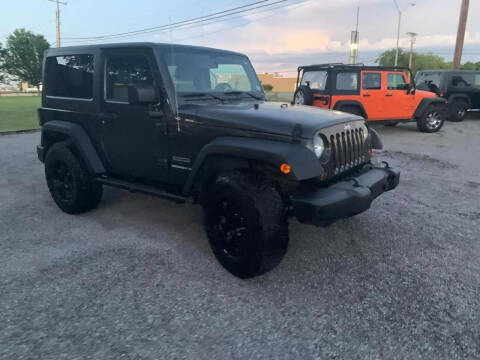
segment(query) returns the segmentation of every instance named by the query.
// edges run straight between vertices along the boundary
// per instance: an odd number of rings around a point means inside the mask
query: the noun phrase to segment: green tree
[[[470,61],[461,65],[461,69],[464,70],[480,70],[480,61],[478,62],[470,62]]]
[[[1,69],[21,81],[25,81],[34,86],[39,87],[41,80],[43,52],[50,47],[48,42],[43,35],[37,35],[24,29],[16,29],[7,39],[6,47],[2,52],[1,59],[2,57]]]
[[[429,53],[425,54],[413,52],[412,59],[412,71],[415,75],[418,70],[441,69],[446,69],[451,68],[452,65],[451,62],[446,62],[444,58],[440,56]],[[391,49],[381,53],[376,62],[383,66],[393,66],[395,57],[395,49]],[[398,66],[408,67],[409,62],[409,52],[399,48]]]
[[[3,82],[5,78],[4,79],[4,74],[2,72],[3,56],[3,52],[4,50],[2,48],[2,43],[0,43],[0,82]]]

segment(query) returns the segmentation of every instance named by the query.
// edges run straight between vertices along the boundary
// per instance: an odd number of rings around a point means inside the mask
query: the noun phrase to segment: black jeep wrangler
[[[91,210],[99,204],[104,185],[160,196],[181,204],[190,198],[204,206],[206,232],[214,253],[222,265],[234,275],[244,278],[255,276],[278,264],[286,252],[288,241],[288,216],[295,216],[300,222],[322,225],[366,211],[375,197],[398,186],[399,172],[386,165],[374,166],[370,159],[372,148],[382,148],[378,134],[367,128],[363,119],[354,115],[309,107],[268,102],[249,59],[240,53],[190,46],[143,43],[131,43],[50,49],[45,53],[42,101],[39,117],[42,128],[38,157],[44,163],[48,187],[55,202],[65,212],[73,214]]]
[[[418,89],[425,90],[433,92],[439,96],[447,99],[449,112],[451,121],[462,121],[465,115],[467,110],[474,109],[480,109],[480,71],[460,70],[427,70],[416,73],[415,81]]]

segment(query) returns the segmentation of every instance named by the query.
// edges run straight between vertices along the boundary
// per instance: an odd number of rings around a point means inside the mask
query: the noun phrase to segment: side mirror
[[[408,83],[410,84],[406,84],[406,90],[407,94],[415,94],[415,89],[412,84]]]
[[[153,104],[158,102],[158,95],[155,86],[152,84],[144,84],[141,83],[137,84],[128,86],[128,100],[130,104],[135,105]]]

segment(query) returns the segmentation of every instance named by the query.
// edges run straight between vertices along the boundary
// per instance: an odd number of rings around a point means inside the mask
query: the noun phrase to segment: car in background
[[[428,91],[423,91],[415,89],[415,82],[408,79],[413,78],[410,69],[401,67],[366,66],[362,64],[349,65],[338,63],[323,64],[298,67],[297,83],[293,103],[303,105],[310,105],[322,108],[337,110],[362,116],[369,122],[382,122],[387,125],[393,126],[401,122],[408,122],[415,121],[420,131],[429,133],[439,131],[443,124],[446,100]]]
[[[462,121],[465,115],[467,110],[474,109],[480,109],[480,71],[456,70],[423,70],[416,73],[415,82],[418,84],[417,89],[425,90],[433,92],[438,96],[445,98],[448,101],[449,119],[453,121]]]

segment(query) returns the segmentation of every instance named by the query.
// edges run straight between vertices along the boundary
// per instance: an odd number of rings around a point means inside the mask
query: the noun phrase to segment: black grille
[[[365,142],[364,140],[365,136],[363,128],[353,128],[355,129],[346,130],[339,132],[330,135],[329,142],[330,140],[332,169],[334,174],[335,175],[355,167],[367,161],[368,156]]]

